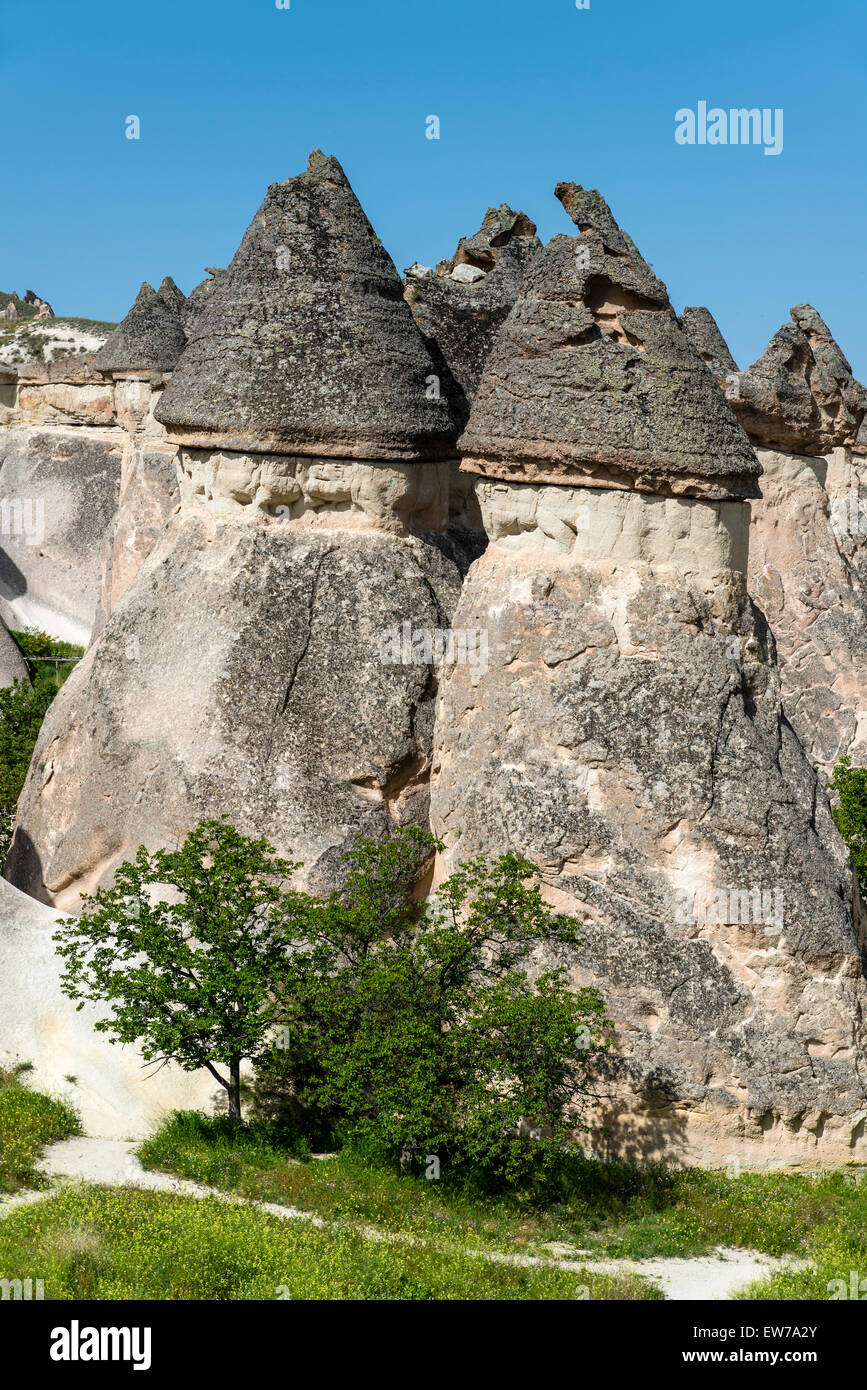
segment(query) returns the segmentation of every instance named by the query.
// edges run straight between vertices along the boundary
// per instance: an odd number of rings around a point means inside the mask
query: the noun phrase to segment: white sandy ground
[[[756,1252],[719,1247],[713,1255],[693,1258],[668,1257],[639,1260],[612,1258],[597,1260],[554,1258],[554,1254],[583,1253],[566,1245],[554,1245],[551,1258],[484,1251],[467,1251],[470,1256],[515,1266],[551,1267],[575,1273],[637,1274],[656,1284],[669,1301],[725,1301],[751,1283],[781,1268],[804,1268],[809,1262],[785,1257],[775,1258]],[[135,1141],[76,1138],[49,1146],[39,1166],[53,1182],[47,1190],[16,1194],[0,1199],[0,1219],[20,1207],[49,1198],[64,1185],[77,1182],[113,1186],[131,1186],[204,1198],[211,1196],[232,1204],[250,1205],[286,1220],[304,1220],[320,1228],[336,1225],[310,1213],[286,1205],[264,1202],[254,1202],[163,1173],[145,1171],[134,1154]],[[368,1226],[354,1227],[367,1238],[406,1244],[424,1243],[410,1234],[383,1232]]]

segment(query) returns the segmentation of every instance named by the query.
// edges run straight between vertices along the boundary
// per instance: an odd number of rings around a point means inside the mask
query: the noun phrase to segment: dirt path
[[[471,1257],[518,1266],[550,1267],[576,1273],[637,1274],[658,1286],[667,1300],[726,1300],[751,1283],[781,1268],[803,1267],[805,1262],[787,1258],[774,1258],[761,1253],[720,1247],[714,1255],[694,1258],[608,1259],[594,1260],[512,1254],[484,1251],[466,1251]],[[307,1211],[280,1204],[249,1200],[164,1173],[145,1171],[135,1156],[135,1142],[82,1138],[75,1138],[49,1146],[40,1163],[41,1170],[53,1181],[47,1190],[0,1198],[0,1219],[21,1206],[51,1198],[66,1182],[136,1187],[197,1197],[213,1197],[231,1204],[250,1205],[286,1220],[303,1220],[322,1229],[333,1224]],[[360,1225],[355,1228],[367,1238],[405,1244],[425,1243],[421,1239],[405,1233],[392,1233]],[[559,1247],[565,1256],[567,1247]]]

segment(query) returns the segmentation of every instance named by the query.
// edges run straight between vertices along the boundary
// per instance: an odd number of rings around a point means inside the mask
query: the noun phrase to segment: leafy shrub
[[[557,952],[580,947],[577,923],[548,909],[535,885],[536,866],[508,853],[493,863],[480,858],[462,865],[441,885],[433,899],[417,901],[413,893],[421,870],[438,845],[430,834],[410,826],[382,842],[360,840],[346,857],[348,871],[344,888],[324,901],[313,901],[300,923],[304,934],[287,965],[282,987],[284,1047],[259,1064],[259,1091],[272,1098],[280,1082],[299,1113],[401,1157],[403,1163],[424,1162],[428,1154],[453,1164],[472,1162],[503,1171],[510,1177],[570,1146],[579,1121],[578,1107],[601,1052],[607,1047],[609,1025],[601,995],[594,989],[571,989],[563,966],[543,969],[534,957],[541,946]]]
[[[867,894],[867,768],[852,768],[850,760],[847,756],[842,758],[834,771],[830,784],[831,791],[837,794],[837,803],[831,807],[834,820],[850,851],[857,874],[862,895]]]
[[[7,853],[11,839],[16,804],[24,784],[44,717],[59,687],[71,671],[73,663],[64,661],[57,669],[50,657],[81,657],[83,649],[73,644],[57,641],[41,631],[11,632],[27,662],[33,685],[21,680],[6,688],[0,688],[0,860]]]
[[[245,837],[222,820],[203,822],[176,851],[138,849],[135,860],[118,866],[112,886],[83,897],[82,916],[64,920],[54,938],[65,966],[60,985],[72,1000],[108,1005],[109,1014],[93,1026],[121,1043],[138,1042],[146,1062],[172,1060],[188,1071],[205,1068],[226,1091],[230,1117],[241,1118],[241,1063],[264,1051],[278,1008],[277,993],[291,946],[306,908],[306,897],[281,886],[295,866],[277,857],[267,839]],[[173,901],[165,901],[164,886],[173,889]]]

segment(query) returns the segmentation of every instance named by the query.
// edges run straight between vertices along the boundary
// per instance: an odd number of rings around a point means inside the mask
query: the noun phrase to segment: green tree
[[[834,820],[850,851],[857,874],[862,895],[867,895],[867,768],[852,768],[849,756],[844,756],[836,767],[830,782],[830,787],[837,797],[837,803],[831,807]]]
[[[601,995],[594,989],[571,989],[564,966],[543,967],[536,956],[541,947],[556,955],[579,947],[578,923],[551,910],[540,898],[536,866],[509,853],[492,862],[479,858],[461,865],[426,902],[415,893],[420,871],[438,845],[428,833],[409,827],[384,842],[360,841],[347,857],[348,873],[343,890],[315,904],[303,922],[304,936],[287,965],[282,992],[287,1047],[259,1068],[265,1089],[281,1083],[309,1114],[341,1122],[355,1139],[371,1140],[402,1156],[436,1154],[453,1162],[472,1161],[517,1175],[524,1165],[570,1144],[580,1122],[579,1107],[611,1029]],[[529,1130],[546,1138],[544,1146],[526,1142]]]
[[[284,976],[292,940],[301,934],[308,900],[285,884],[297,866],[277,857],[267,839],[246,838],[221,819],[201,823],[176,851],[139,848],[135,860],[119,866],[112,886],[84,899],[82,917],[63,921],[54,939],[65,964],[61,987],[82,1008],[85,1000],[108,1006],[109,1016],[94,1025],[119,1043],[138,1043],[146,1060],[162,1064],[173,1061],[186,1070],[207,1069],[227,1092],[229,1117],[241,1119],[241,1062],[254,1058],[269,1044],[278,1003],[274,990]]]

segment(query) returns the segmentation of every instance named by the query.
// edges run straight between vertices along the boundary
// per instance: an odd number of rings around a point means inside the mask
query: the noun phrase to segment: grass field
[[[72,1188],[35,1206],[19,1209],[0,1223],[0,1265],[5,1277],[42,1279],[45,1299],[276,1300],[547,1300],[659,1298],[656,1291],[639,1279],[580,1275],[547,1269],[517,1268],[472,1258],[463,1251],[371,1240],[351,1230],[318,1230],[305,1222],[286,1221],[262,1211],[218,1201],[134,1189]]]
[[[62,1102],[33,1091],[26,1086],[26,1068],[7,1071],[0,1069],[0,1193],[10,1193],[26,1187],[31,1188],[43,1186],[44,1182],[34,1165],[45,1145],[70,1137],[79,1132],[78,1119],[70,1108]]]
[[[476,1247],[547,1255],[546,1245],[552,1241],[592,1252],[592,1257],[695,1256],[726,1246],[815,1260],[818,1270],[782,1273],[761,1288],[758,1297],[829,1298],[828,1283],[859,1269],[867,1279],[867,1188],[848,1174],[744,1174],[736,1178],[718,1172],[648,1167],[574,1159],[529,1191],[497,1190],[477,1179],[452,1177],[445,1171],[439,1182],[404,1174],[359,1152],[344,1151],[326,1159],[301,1160],[263,1129],[248,1125],[233,1134],[225,1121],[178,1113],[138,1150],[143,1164],[249,1197],[288,1204],[331,1219],[370,1223],[383,1230],[475,1243]]]

